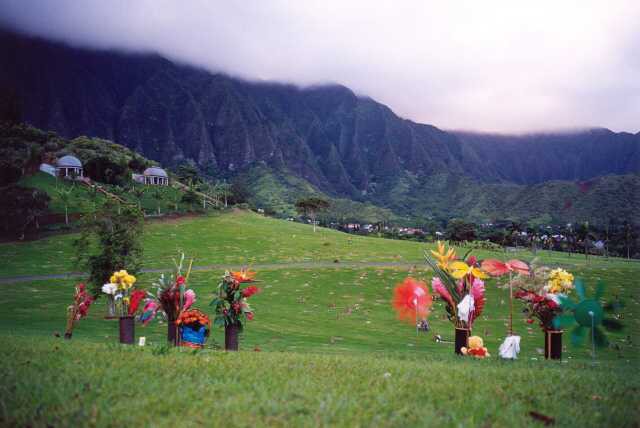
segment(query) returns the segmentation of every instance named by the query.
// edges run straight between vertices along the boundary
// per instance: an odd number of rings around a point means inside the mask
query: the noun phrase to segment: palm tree
[[[141,204],[141,199],[146,191],[147,189],[145,186],[141,185],[133,185],[130,190],[135,195],[137,199],[138,207],[140,210],[142,209]]]
[[[159,216],[161,213],[160,203],[163,198],[163,196],[162,192],[160,188],[156,188],[154,192],[153,193],[153,198],[156,199],[157,203],[157,212]]]
[[[55,191],[56,195],[60,200],[64,206],[65,214],[65,225],[69,226],[68,208],[72,199],[72,195],[74,188],[73,184],[69,188],[65,189],[62,187],[56,187]]]

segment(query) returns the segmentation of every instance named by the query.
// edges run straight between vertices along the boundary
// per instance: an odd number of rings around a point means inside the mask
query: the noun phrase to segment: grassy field
[[[244,211],[215,212],[205,216],[173,220],[152,221],[145,226],[144,245],[144,267],[149,268],[164,268],[172,265],[171,260],[180,250],[195,258],[197,266],[217,264],[242,265],[280,263],[311,262],[393,262],[422,264],[424,250],[433,246],[411,241],[392,240],[346,234],[331,229],[319,228],[315,234],[309,225],[279,220]],[[79,270],[73,263],[73,242],[78,234],[71,233],[58,235],[35,241],[6,243],[0,244],[0,252],[3,262],[0,266],[0,278],[48,273],[55,274]],[[624,267],[632,263],[620,259],[592,257],[587,261],[579,255],[545,251],[538,251],[535,256],[528,251],[522,251],[516,254],[508,254],[526,260],[537,258],[542,262],[570,266]],[[478,256],[505,257],[499,252],[475,251]]]
[[[453,357],[408,355],[404,358],[363,355],[340,356],[283,352],[243,352],[232,354],[207,350],[197,353],[172,351],[166,355],[153,348],[123,347],[72,341],[4,337],[8,344],[0,349],[2,386],[0,390],[2,405],[0,409],[3,425],[32,426],[342,426],[542,426],[528,415],[532,411],[554,416],[558,426],[633,426],[638,419],[638,380],[627,377],[630,368],[608,363],[596,365],[581,363],[563,365],[534,361],[501,362],[465,360]]]
[[[93,306],[89,317],[79,323],[70,342],[53,336],[64,331],[65,313],[75,283],[65,279],[2,284],[0,320],[3,347],[0,351],[0,425],[63,426],[177,426],[334,425],[343,426],[521,426],[540,424],[528,414],[532,410],[555,418],[558,426],[637,426],[640,416],[638,363],[640,323],[639,265],[618,260],[606,261],[542,252],[544,263],[564,265],[587,281],[589,293],[599,278],[607,283],[606,299],[618,297],[625,302],[622,332],[608,335],[612,347],[598,351],[596,360],[592,360],[587,347],[573,347],[566,333],[563,362],[548,362],[542,357],[543,335],[537,326],[526,324],[522,315],[516,310],[515,331],[522,336],[520,359],[515,362],[469,360],[453,356],[453,344],[433,341],[435,333],[450,341],[453,331],[441,303],[434,304],[430,332],[417,335],[413,327],[396,321],[390,303],[393,286],[409,274],[428,281],[430,275],[421,262],[424,244],[351,236],[321,228],[315,235],[309,226],[238,212],[151,224],[144,231],[147,266],[168,268],[177,248],[197,257],[196,264],[276,263],[275,267],[259,271],[262,292],[251,299],[257,315],[241,337],[241,353],[230,355],[219,350],[224,332],[215,328],[205,350],[197,352],[164,348],[166,325],[136,326],[136,335],[148,338],[145,348],[117,345],[117,322],[104,320],[105,308],[102,298]],[[5,263],[1,276],[63,272],[71,268],[67,261],[72,235],[61,235],[41,241],[0,246]],[[474,333],[483,336],[493,358],[506,332],[507,292],[489,280],[485,313],[475,324]],[[416,270],[400,267],[295,267],[286,264],[298,261],[332,261],[336,258],[345,261],[395,261],[418,264]],[[189,281],[198,295],[197,307],[211,313],[208,305],[222,270],[195,271]],[[140,274],[138,285],[148,289],[157,273]]]

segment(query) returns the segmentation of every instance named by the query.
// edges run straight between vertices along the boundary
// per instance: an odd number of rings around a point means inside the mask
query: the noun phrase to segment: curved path
[[[410,269],[421,269],[428,270],[429,268],[422,263],[418,262],[414,263],[388,262],[297,262],[293,263],[250,264],[251,269],[264,270],[291,269],[326,268],[373,268],[377,267],[384,268],[392,267]],[[0,278],[0,284],[12,284],[22,282],[28,282],[58,279],[68,279],[86,276],[88,274],[81,272],[69,272],[60,274],[32,275],[9,277]],[[231,269],[236,270],[246,266],[238,266],[218,264],[198,266],[192,266],[192,271],[207,271]],[[142,269],[141,273],[159,273],[166,272],[167,269],[158,269]]]

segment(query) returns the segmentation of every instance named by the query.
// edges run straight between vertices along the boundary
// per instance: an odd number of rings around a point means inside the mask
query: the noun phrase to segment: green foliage
[[[86,215],[83,231],[74,243],[78,265],[89,271],[89,282],[93,287],[93,295],[98,297],[102,286],[115,271],[125,269],[131,274],[136,274],[141,267],[143,250],[142,242],[143,224],[142,215],[138,209],[129,206],[117,207],[112,204],[107,204],[93,215]]]
[[[13,185],[1,188],[3,201],[0,205],[0,223],[2,226],[2,236],[11,238],[20,237],[24,237],[26,232],[33,231],[39,227],[38,222],[38,218],[42,216],[47,212],[50,199],[47,194],[41,191],[32,189],[28,189]]]
[[[448,222],[445,234],[446,239],[450,241],[457,242],[471,241],[475,240],[476,236],[476,229],[474,224],[466,222],[460,219],[453,219]]]

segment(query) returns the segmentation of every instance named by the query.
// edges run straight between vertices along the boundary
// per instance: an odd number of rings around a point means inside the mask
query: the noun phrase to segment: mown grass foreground
[[[191,249],[197,264],[271,261],[275,266],[258,272],[262,292],[251,299],[257,314],[241,338],[241,353],[226,353],[218,347],[223,341],[222,329],[213,329],[207,348],[198,352],[165,348],[166,324],[136,325],[136,336],[148,339],[146,347],[117,345],[117,322],[104,320],[104,299],[100,299],[78,325],[70,342],[54,336],[64,331],[65,307],[69,305],[75,281],[60,279],[3,284],[0,296],[0,425],[21,426],[417,426],[542,426],[529,412],[551,416],[559,426],[638,426],[640,402],[639,350],[640,306],[637,280],[640,268],[636,263],[584,259],[543,252],[542,259],[551,266],[561,264],[586,281],[589,295],[599,278],[607,284],[605,301],[616,297],[624,301],[624,331],[609,335],[612,347],[600,350],[592,361],[588,346],[574,347],[565,333],[563,361],[546,361],[542,358],[543,336],[537,325],[527,325],[516,302],[515,331],[522,336],[520,360],[505,362],[496,358],[498,346],[506,334],[507,292],[497,287],[495,280],[488,281],[485,314],[476,322],[474,333],[482,336],[493,357],[483,361],[453,356],[453,345],[433,341],[435,333],[450,341],[454,329],[444,317],[442,302],[435,303],[430,317],[431,331],[417,335],[413,327],[396,321],[390,302],[393,286],[409,274],[428,282],[431,275],[418,260],[426,246],[417,243],[358,237],[323,230],[314,235],[309,226],[263,218],[247,213],[230,214],[149,225],[145,242],[146,256],[157,255],[156,263],[170,270],[170,257],[176,248]],[[67,264],[68,251],[59,245],[70,236],[55,236],[46,243],[4,244],[4,276],[17,267],[32,275],[49,273],[49,263]],[[321,267],[291,267],[286,263],[309,257],[314,261],[332,260],[337,251],[342,259],[415,262],[419,267]],[[189,282],[198,295],[197,307],[211,314],[209,303],[222,270],[194,271]],[[139,274],[138,286],[149,289],[157,273]]]
[[[629,379],[629,369],[608,363],[559,364],[539,361],[502,362],[493,360],[479,361],[450,357],[391,358],[362,355],[338,356],[272,352],[242,352],[235,354],[205,350],[197,353],[173,350],[165,354],[156,349],[67,341],[3,337],[4,346],[0,349],[2,386],[2,420],[4,425],[71,426],[292,426],[519,426],[536,424],[529,412],[553,415],[557,424],[563,426],[633,426],[640,416],[637,397],[640,386],[637,377]]]

